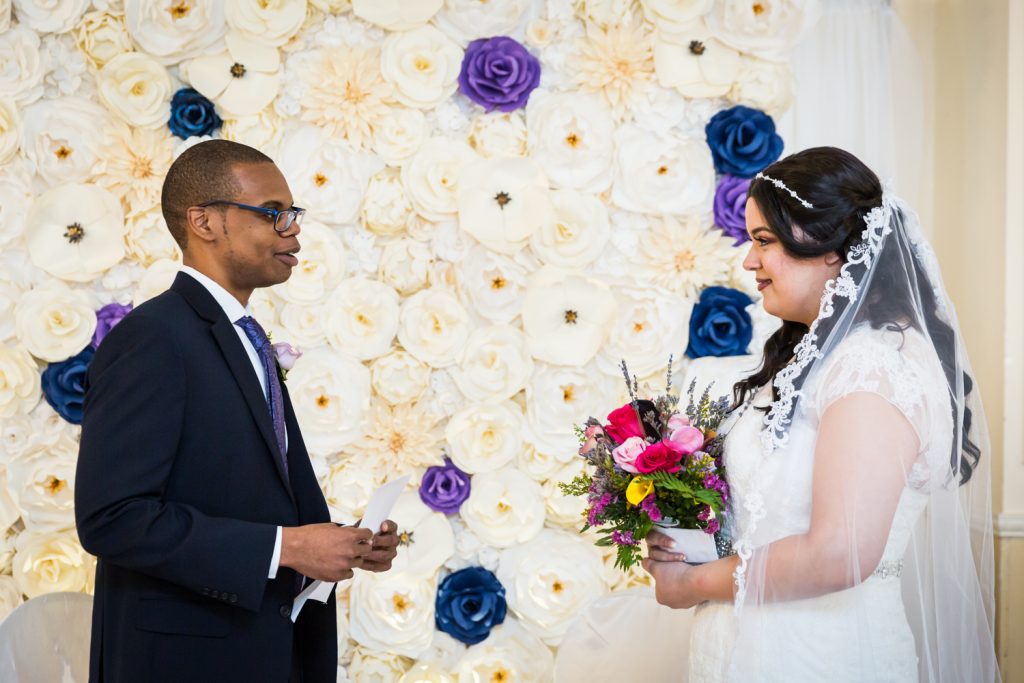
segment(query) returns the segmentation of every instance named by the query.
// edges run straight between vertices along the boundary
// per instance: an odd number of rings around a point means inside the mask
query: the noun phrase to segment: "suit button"
[[[288,604],[284,604],[280,606],[279,612],[281,616],[289,620],[291,616],[291,608]]]
[[[229,597],[229,602],[233,604],[237,603],[238,601],[238,596],[235,594],[231,594]]]

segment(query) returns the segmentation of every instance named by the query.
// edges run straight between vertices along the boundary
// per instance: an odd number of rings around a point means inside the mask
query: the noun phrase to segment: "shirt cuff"
[[[282,527],[277,527],[275,544],[271,561],[268,578],[272,580],[276,578],[279,567],[281,553],[282,537]]]

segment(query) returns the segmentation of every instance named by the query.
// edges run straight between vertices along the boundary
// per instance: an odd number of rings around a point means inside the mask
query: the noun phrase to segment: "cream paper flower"
[[[396,291],[382,282],[361,278],[350,278],[341,282],[325,303],[323,325],[327,340],[334,349],[363,361],[374,359],[387,353],[397,332],[399,323],[399,297]]]
[[[395,236],[404,232],[413,215],[412,204],[404,189],[398,169],[388,167],[371,177],[363,197],[361,216],[363,226],[371,232],[385,236]]]
[[[566,462],[576,454],[578,443],[571,429],[566,429],[566,425],[576,424],[591,416],[601,418],[607,409],[608,386],[603,382],[595,380],[599,375],[588,368],[555,366],[537,363],[534,373],[526,387],[526,413],[528,428],[528,439],[541,451],[552,454]]]
[[[395,349],[389,353],[374,360],[370,367],[372,385],[376,394],[393,405],[414,402],[422,396],[429,386],[431,371],[429,366],[402,349]]]
[[[379,49],[354,46],[337,46],[320,50],[312,56],[311,63],[299,74],[306,88],[301,101],[302,111],[301,118],[325,129],[331,136],[345,138],[356,148],[369,147],[375,127],[389,115],[388,102],[392,95],[392,86],[381,76]]]
[[[518,328],[507,325],[494,325],[473,330],[459,358],[459,365],[452,374],[461,392],[471,401],[496,402],[511,398],[525,387],[527,381],[533,371],[533,362],[526,350],[526,337]]]
[[[13,101],[8,99],[0,99],[0,164],[5,164],[15,156],[21,143],[22,125],[21,116]]]
[[[360,519],[374,491],[384,483],[384,474],[374,461],[369,461],[361,457],[345,457],[334,463],[325,477],[323,491],[331,513],[332,521],[337,523],[352,524]]]
[[[616,152],[616,179],[612,192],[612,200],[618,207],[637,212],[675,214],[710,213],[715,189],[715,173],[709,149],[704,139],[690,139],[669,135],[661,136],[647,132],[632,124],[626,124],[615,132]]]
[[[96,326],[96,317],[88,295],[78,290],[73,290],[59,281],[51,281],[47,286],[26,292],[19,301],[15,310],[15,322],[18,338],[28,351],[35,357],[48,362],[57,362],[65,360],[82,350],[90,342]]]
[[[242,143],[257,148],[273,158],[277,158],[280,145],[284,133],[285,122],[273,107],[267,107],[255,115],[233,118],[226,120],[220,130],[221,138]]]
[[[93,174],[94,168],[102,157],[102,136],[96,133],[101,133],[110,120],[109,115],[103,107],[87,99],[76,97],[63,97],[51,100],[41,100],[25,108],[22,114],[22,151],[47,188],[62,182],[85,181]]]
[[[46,70],[40,51],[40,40],[38,34],[24,26],[17,25],[0,33],[0,98],[9,98],[23,106],[36,100],[43,95],[43,80]]]
[[[63,33],[69,31],[75,26],[90,4],[90,0],[14,0],[14,9],[17,14],[20,25],[24,25],[41,34],[48,33]]]
[[[460,227],[490,249],[507,254],[514,254],[524,247],[537,227],[556,220],[548,190],[548,182],[539,164],[529,158],[507,157],[494,157],[466,165],[461,171],[456,192]]]
[[[597,548],[574,533],[545,529],[531,541],[504,551],[497,575],[506,589],[509,608],[517,615],[525,627],[549,645],[558,645],[574,619],[587,604],[605,593],[601,555]]]
[[[283,173],[288,179],[296,204],[307,209],[308,217],[329,224],[351,223],[357,219],[363,194],[372,175],[382,168],[383,164],[373,155],[357,151],[343,141],[330,138],[323,130],[311,125],[301,125],[285,133],[278,162]]]
[[[94,279],[103,271],[117,263],[124,255],[124,214],[115,196],[97,186],[72,183],[53,188],[37,198],[30,210],[26,220],[27,247],[33,264],[56,277],[75,282],[87,282]]]
[[[148,266],[137,284],[132,301],[133,306],[137,308],[141,304],[169,289],[182,265],[181,260],[165,258],[155,261]]]
[[[172,140],[165,132],[141,128],[134,128],[118,123],[108,128],[100,154],[100,159],[95,168],[97,184],[109,190],[121,199],[127,213],[144,211],[158,205],[165,176],[173,160]]]
[[[12,611],[23,602],[22,593],[12,575],[2,575],[0,578],[0,622]]]
[[[733,86],[727,97],[733,102],[762,110],[774,116],[779,116],[789,108],[795,95],[796,85],[792,66],[787,62],[771,62],[752,57],[743,56],[739,73]]]
[[[0,32],[7,31],[10,27],[12,9],[11,2],[13,0],[0,0]]]
[[[0,280],[0,310],[14,310],[15,307],[23,292],[27,289],[8,281]],[[8,315],[0,320],[0,342],[5,342],[11,340],[15,337],[15,322],[13,316]]]
[[[444,670],[440,664],[428,662],[429,663],[418,663],[411,668],[399,679],[398,683],[456,683],[455,679]]]
[[[817,21],[819,4],[815,0],[724,0],[715,3],[706,18],[709,29],[722,41],[743,52],[765,59],[776,61],[786,60],[803,35]]]
[[[298,32],[306,18],[307,0],[233,0],[226,4],[226,19],[228,24],[253,40],[280,47]]]
[[[633,259],[648,279],[654,284],[688,299],[695,299],[703,288],[729,279],[731,273],[732,243],[717,230],[709,230],[703,219],[696,217],[679,219],[668,215],[652,222],[651,228]]]
[[[310,348],[326,343],[326,336],[323,324],[323,306],[315,304],[286,302],[280,309],[280,325],[289,342],[303,349]],[[273,328],[273,322],[263,322],[263,318],[256,316],[268,331]]]
[[[615,300],[605,283],[576,272],[546,266],[531,275],[522,310],[523,327],[527,337],[529,349],[534,358],[551,363],[574,366],[584,365],[592,358],[606,337],[615,313]]]
[[[570,58],[570,64],[576,75],[577,82],[582,92],[594,92],[602,95],[614,112],[620,117],[638,100],[653,79],[654,71],[651,36],[641,22],[629,21],[603,29],[592,24],[587,27],[586,37],[576,43],[576,53]]]
[[[356,647],[353,651],[352,659],[347,671],[351,683],[383,683],[398,680],[405,672],[410,665],[410,661],[402,656],[385,651]]]
[[[490,636],[484,641],[467,649],[455,667],[458,683],[477,683],[487,681],[554,681],[554,657],[550,648],[522,626],[519,620],[507,618],[504,623],[492,629]]]
[[[406,31],[417,27],[429,21],[442,6],[443,0],[420,0],[414,3],[403,2],[402,0],[353,0],[352,5],[353,14],[365,21],[390,31]]]
[[[441,220],[457,211],[458,206],[457,202],[458,182],[464,168],[475,160],[476,155],[466,142],[440,137],[435,137],[426,141],[417,153],[402,168],[402,181],[416,209],[423,217],[432,220]]]
[[[376,397],[371,403],[371,409],[368,420],[369,426],[362,438],[347,447],[346,453],[361,457],[369,461],[379,461],[378,467],[390,476],[412,475],[413,484],[418,484],[423,470],[427,467],[442,464],[441,447],[442,433],[438,425],[439,416],[429,410],[429,406],[425,402],[391,405]]]
[[[19,346],[3,344],[0,348],[0,417],[7,419],[15,415],[28,413],[38,404],[40,397],[40,374],[36,363],[26,350]]]
[[[412,577],[421,577],[427,579],[436,576],[437,572],[454,553],[454,534],[451,526],[443,513],[433,511],[423,503],[416,491],[406,491],[398,499],[389,516],[397,525],[399,538],[398,554],[393,561],[391,572]]]
[[[366,433],[370,404],[370,380],[367,368],[354,359],[324,347],[306,350],[303,359],[289,373],[290,392],[305,441],[311,453],[327,457],[359,439]]]
[[[429,288],[412,295],[402,303],[398,340],[406,350],[420,360],[436,368],[451,366],[468,339],[470,329],[468,314],[453,294],[443,289]]]
[[[112,13],[96,10],[84,14],[76,30],[75,36],[77,44],[81,51],[94,67],[100,68],[117,55],[132,51],[133,47],[123,13]]]
[[[741,62],[740,53],[714,38],[703,22],[696,22],[677,33],[657,32],[654,48],[655,67],[659,83],[666,87],[674,88],[684,96],[692,98],[712,98],[724,96],[734,85],[740,70]]]
[[[553,219],[542,223],[532,235],[530,243],[534,253],[546,264],[567,268],[584,268],[600,256],[607,244],[611,234],[607,207],[598,197],[570,190],[557,190],[550,193],[554,214]]]
[[[630,19],[633,8],[633,0],[580,0],[576,6],[576,13],[584,23],[594,23],[605,29],[609,25],[622,23]]]
[[[473,403],[454,414],[446,425],[445,436],[450,448],[449,453],[454,464],[469,474],[495,471],[511,463],[521,447],[523,416],[518,406],[510,401],[498,403]]]
[[[0,245],[12,244],[16,240],[21,241],[25,218],[34,198],[30,180],[30,174],[24,162],[16,158],[16,160],[0,167]]]
[[[527,152],[527,130],[524,116],[521,112],[501,113],[481,113],[473,118],[468,136],[468,142],[479,154],[485,157],[512,156],[525,156]]]
[[[437,584],[437,578],[392,571],[381,574],[358,572],[352,583],[350,620],[351,638],[365,647],[414,658],[430,647],[434,629],[434,601]]]
[[[618,315],[612,325],[607,343],[602,348],[598,358],[598,365],[609,376],[621,376],[619,365],[623,359],[627,362],[631,373],[641,376],[665,372],[670,354],[679,363],[688,343],[688,327],[693,301],[666,293],[660,289],[638,284],[627,286],[617,286],[615,292],[618,303]]]
[[[124,9],[127,26],[132,38],[147,53],[165,64],[172,64],[197,55],[216,42],[223,36],[225,28],[224,3],[216,0],[126,0]]]
[[[134,259],[145,267],[160,259],[167,259],[175,261],[182,261],[181,251],[171,235],[159,207],[153,207],[147,210],[127,215],[125,241],[128,256]]]
[[[530,0],[491,0],[483,4],[478,0],[445,0],[444,7],[434,18],[434,23],[443,31],[457,41],[464,44],[476,38],[488,37],[513,33],[530,4]]]
[[[132,52],[116,56],[101,68],[97,77],[100,98],[113,113],[131,125],[145,128],[156,129],[165,125],[169,119],[172,84],[167,70],[146,53]]]
[[[411,239],[398,239],[386,244],[383,249],[379,266],[378,276],[381,281],[397,290],[400,295],[408,296],[427,286],[432,256],[429,246],[422,242]]]
[[[505,324],[510,323],[521,311],[525,297],[529,269],[523,264],[477,246],[473,248],[458,268],[464,287],[477,312],[492,323]]]
[[[13,576],[21,592],[30,598],[48,593],[65,591],[80,592],[86,588],[89,568],[88,557],[78,540],[74,530],[47,533],[28,531],[19,534],[15,541],[15,555],[13,559]]]
[[[78,453],[78,443],[66,435],[54,445],[41,445],[11,459],[7,467],[9,489],[15,496],[26,528],[31,531],[48,532],[71,528],[75,526],[74,503],[75,471]]]
[[[393,85],[395,99],[410,107],[429,109],[435,107],[455,92],[464,51],[459,46],[433,26],[424,25],[412,30],[391,34],[385,40],[381,55],[381,71],[383,78]]]
[[[328,295],[342,280],[345,274],[344,261],[344,246],[339,236],[332,230],[323,224],[313,221],[303,221],[300,239],[301,249],[296,255],[299,262],[286,282],[274,287],[273,291],[285,301],[307,304],[318,302]]]
[[[380,119],[374,127],[372,145],[374,150],[385,162],[394,166],[399,166],[417,152],[427,138],[428,128],[425,116],[420,110],[408,107],[391,106],[387,115]]]
[[[545,506],[541,486],[525,474],[510,467],[495,471],[479,473],[473,477],[470,496],[462,505],[460,513],[467,526],[484,542],[496,547],[505,548],[526,542],[539,534],[544,524]]]
[[[588,507],[586,499],[581,496],[566,495],[560,488],[559,483],[568,482],[574,479],[577,475],[586,473],[586,462],[581,458],[574,458],[554,472],[548,480],[543,485],[543,490],[546,502],[547,520],[553,524],[568,528],[573,531],[577,531],[581,524],[585,522]]]
[[[182,69],[192,86],[206,97],[212,100],[228,115],[232,118],[257,114],[276,98],[279,87],[280,58],[277,49],[263,41],[251,38],[236,32],[229,32],[225,38],[226,50],[216,55],[204,55],[182,65]]]
[[[694,21],[704,16],[714,6],[715,0],[639,0],[645,17],[659,29],[676,33]]]
[[[541,483],[545,482],[553,476],[565,463],[553,454],[540,450],[533,444],[526,441],[517,456],[516,467],[533,479]]]
[[[554,185],[589,192],[600,192],[608,189],[612,178],[613,134],[614,124],[609,106],[599,96],[576,93],[547,94],[538,91],[532,95],[527,106],[527,121],[530,156],[540,164]]]

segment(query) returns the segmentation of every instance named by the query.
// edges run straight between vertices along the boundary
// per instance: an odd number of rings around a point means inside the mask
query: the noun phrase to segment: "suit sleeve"
[[[276,538],[276,526],[207,515],[191,505],[164,501],[164,491],[175,460],[183,429],[186,395],[186,369],[171,332],[160,320],[131,314],[109,333],[94,358],[88,372],[75,495],[77,529],[84,549],[104,560],[203,593],[213,590],[237,595],[237,606],[256,611],[260,608]]]

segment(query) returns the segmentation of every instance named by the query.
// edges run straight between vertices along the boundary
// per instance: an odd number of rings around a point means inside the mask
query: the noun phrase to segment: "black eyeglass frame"
[[[294,225],[301,225],[302,218],[306,212],[304,208],[293,206],[287,209],[278,209],[267,207],[250,205],[227,200],[214,200],[198,205],[200,208],[204,208],[216,205],[228,205],[265,215],[274,219],[273,230],[278,233],[285,233]],[[286,221],[283,227],[279,227],[280,216],[285,214],[290,215],[291,219]]]

